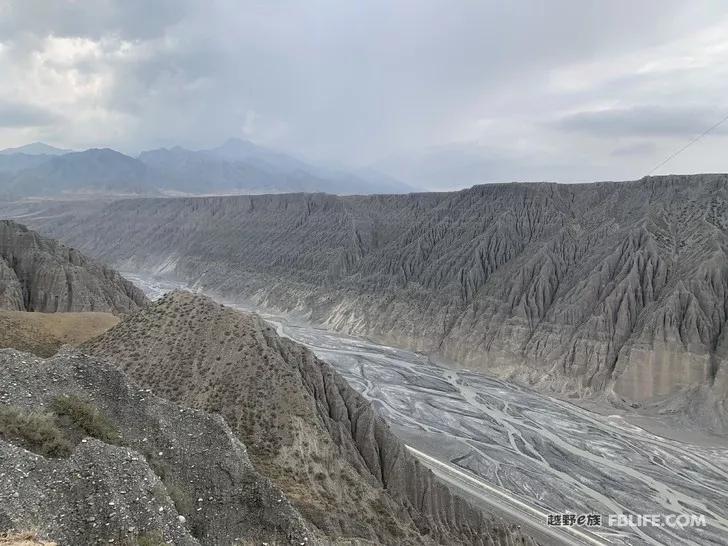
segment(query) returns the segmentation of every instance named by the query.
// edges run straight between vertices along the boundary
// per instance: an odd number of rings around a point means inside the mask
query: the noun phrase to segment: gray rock
[[[147,300],[141,291],[115,271],[88,259],[79,252],[29,230],[25,226],[9,221],[0,221],[0,309],[48,312],[67,311],[98,311],[124,313],[135,311],[146,304]]]
[[[0,350],[0,390],[4,395],[3,404],[31,411],[50,411],[56,398],[72,394],[89,403],[118,429],[121,437],[111,445],[94,438],[69,437],[77,442],[69,458],[50,458],[25,450],[0,432],[0,523],[6,527],[35,530],[60,544],[85,545],[113,540],[124,543],[139,536],[160,534],[167,542],[183,545],[205,544],[224,545],[263,539],[276,543],[300,542],[312,536],[303,519],[270,481],[258,473],[248,458],[246,450],[221,417],[175,405],[131,384],[122,372],[69,349],[46,361],[12,350]]]

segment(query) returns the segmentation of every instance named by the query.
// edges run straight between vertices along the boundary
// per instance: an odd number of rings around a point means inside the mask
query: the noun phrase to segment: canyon
[[[726,430],[728,269],[728,177],[722,175],[649,177],[635,182],[580,184],[490,184],[456,192],[345,197],[323,194],[297,194],[164,199],[129,199],[89,206],[67,203],[8,204],[3,208],[34,227],[116,267],[176,279],[228,297],[254,301],[260,308],[305,314],[310,321],[340,331],[423,352],[443,363],[478,370],[566,397],[607,399],[617,405],[660,408],[719,433]]]

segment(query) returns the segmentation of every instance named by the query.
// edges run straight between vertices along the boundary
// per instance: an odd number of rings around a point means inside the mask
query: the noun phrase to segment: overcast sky
[[[129,153],[176,144],[194,148],[216,145],[230,137],[244,138],[315,161],[348,166],[373,166],[423,188],[456,188],[482,182],[524,180],[584,181],[640,178],[687,141],[728,115],[728,2],[631,1],[343,0],[119,0],[56,1],[0,0],[0,148],[38,140],[73,149],[107,146]],[[728,122],[657,172],[728,171]]]

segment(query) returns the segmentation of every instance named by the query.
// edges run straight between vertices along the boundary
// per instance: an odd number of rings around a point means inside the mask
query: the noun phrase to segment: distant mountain
[[[241,139],[233,138],[227,140],[222,146],[202,151],[209,155],[229,161],[238,162],[248,162],[262,166],[274,167],[279,169],[296,170],[309,170],[314,168],[302,161],[283,153],[268,149]]]
[[[110,149],[92,149],[81,152],[68,152],[39,143],[0,151],[0,198],[49,197],[85,194],[126,195],[133,194],[140,195],[157,194],[161,191],[197,195],[234,193],[239,194],[320,192],[338,194],[407,193],[413,189],[392,178],[373,171],[356,171],[336,170],[306,163],[294,157],[238,139],[232,139],[217,148],[196,151],[178,147],[144,151],[136,159]]]
[[[31,155],[61,155],[72,152],[72,150],[58,148],[39,142],[35,142],[33,143],[13,148],[8,148],[0,151],[0,155],[22,154]]]
[[[158,172],[163,181],[162,189],[174,190],[192,193],[206,193],[232,191],[239,193],[266,193],[321,192],[340,194],[402,193],[412,191],[410,187],[392,178],[377,173],[364,171],[355,173],[312,165],[284,153],[262,147],[248,141],[237,139],[230,139],[221,146],[210,149],[194,151],[178,147],[141,152],[138,159]]]
[[[23,153],[15,153],[11,154],[0,154],[0,173],[16,173],[22,170],[38,166],[51,160],[54,156],[50,155],[40,154],[36,155]]]
[[[238,193],[271,193],[311,191],[324,191],[326,182],[302,171],[294,172],[256,161],[228,160],[207,151],[193,151],[178,147],[141,152],[139,160],[159,175],[159,189],[179,191],[194,194],[219,193],[230,191]]]
[[[92,149],[82,152],[74,152],[55,157],[35,167],[23,170],[4,182],[5,194],[12,197],[33,196],[56,196],[64,194],[94,193],[115,194],[153,194],[158,193],[153,183],[154,175],[146,165],[138,160],[110,149]]]

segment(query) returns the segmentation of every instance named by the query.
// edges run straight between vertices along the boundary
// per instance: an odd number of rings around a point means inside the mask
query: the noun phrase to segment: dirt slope
[[[269,325],[254,315],[244,314],[218,304],[208,298],[183,292],[170,294],[83,346],[84,350],[121,366],[134,380],[179,403],[222,414],[242,441],[249,447],[251,458],[257,467],[280,487],[298,510],[325,535],[332,538],[358,538],[386,544],[416,544],[437,542],[447,544],[518,544],[530,542],[512,527],[490,520],[451,493],[413,459],[366,402],[335,371],[302,346],[278,337]]]
[[[56,353],[62,345],[66,344],[75,346],[99,335],[119,322],[119,317],[109,313],[86,312],[82,313],[39,313],[16,311],[0,311],[0,348],[12,348],[32,353],[38,356],[49,357]]]

